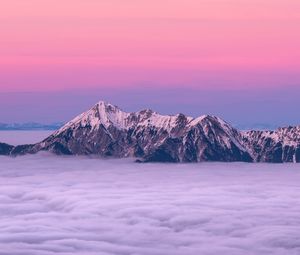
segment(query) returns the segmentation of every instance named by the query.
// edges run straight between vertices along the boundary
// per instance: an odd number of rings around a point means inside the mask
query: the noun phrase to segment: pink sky
[[[131,87],[147,85],[160,86],[187,86],[203,88],[214,86],[219,87],[239,88],[264,86],[268,87],[295,85],[299,81],[300,59],[300,0],[139,0],[27,0],[1,0],[0,17],[0,92],[13,91],[42,91],[89,87]]]

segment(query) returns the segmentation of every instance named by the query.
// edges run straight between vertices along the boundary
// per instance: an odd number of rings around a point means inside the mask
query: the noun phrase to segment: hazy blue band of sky
[[[195,117],[204,114],[213,114],[221,117],[235,125],[242,126],[249,126],[261,123],[272,126],[293,125],[300,124],[300,102],[299,98],[300,92],[300,88],[294,87],[281,88],[273,90],[264,89],[258,90],[206,90],[179,88],[174,88],[170,89],[166,88],[146,88],[144,87],[139,89],[99,90],[78,90],[54,92],[32,92],[0,93],[0,122],[6,123],[35,121],[44,123],[59,122],[64,122],[69,120],[80,113],[88,109],[101,99],[117,105],[126,111],[137,111],[146,108],[150,108],[163,114],[175,114],[181,112]]]

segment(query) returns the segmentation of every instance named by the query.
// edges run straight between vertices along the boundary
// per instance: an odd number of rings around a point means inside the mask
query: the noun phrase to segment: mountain
[[[243,143],[250,153],[254,161],[261,162],[272,162],[276,163],[289,162],[300,162],[300,126],[296,127],[292,127],[280,128],[274,131],[251,131],[243,132]]]
[[[14,146],[6,144],[7,143],[0,143],[0,155],[10,155],[11,152],[14,148]]]
[[[14,123],[10,124],[4,123],[0,123],[0,129],[1,131],[6,130],[46,130],[56,130],[62,126],[64,124],[60,123],[44,124],[32,122],[27,122],[29,123]]]
[[[249,125],[250,124],[246,125],[247,124],[234,125],[235,128],[239,130],[245,131],[254,130],[266,130],[264,131],[273,130],[278,129],[279,125],[273,125],[265,123],[256,123]]]
[[[298,154],[299,146],[299,128],[292,129],[288,132],[281,132],[268,136],[268,131],[258,131],[240,132],[223,120],[215,116],[206,115],[196,118],[189,117],[182,114],[171,116],[161,115],[149,109],[131,113],[124,112],[116,106],[104,102],[100,102],[92,108],[69,122],[42,142],[32,145],[22,145],[11,148],[9,154],[17,155],[42,151],[49,151],[56,154],[79,155],[98,155],[102,157],[114,157],[118,158],[129,157],[135,157],[144,162],[186,162],[219,161],[227,162],[238,161],[250,162],[254,161],[263,162],[298,162],[300,158]],[[278,160],[278,142],[282,139],[290,142],[282,143],[284,152],[286,144],[290,145],[287,155]],[[288,133],[290,138],[286,138]]]

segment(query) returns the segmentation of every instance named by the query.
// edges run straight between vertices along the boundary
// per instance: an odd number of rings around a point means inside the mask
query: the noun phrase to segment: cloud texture
[[[54,254],[69,255],[73,254],[88,255],[200,255],[254,255],[263,254],[282,255],[286,254],[293,255],[300,254],[300,188],[299,184],[300,176],[299,166],[290,164],[281,165],[263,164],[191,164],[187,165],[135,164],[130,160],[101,160],[93,158],[57,157],[46,154],[14,158],[0,157],[0,255],[50,255]]]

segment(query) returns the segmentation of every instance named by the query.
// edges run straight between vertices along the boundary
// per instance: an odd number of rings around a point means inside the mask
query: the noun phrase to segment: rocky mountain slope
[[[250,131],[242,133],[243,139],[243,143],[252,156],[254,161],[261,162],[272,162],[276,163],[289,162],[300,162],[300,126],[296,127],[292,127],[280,128],[274,131]]]
[[[299,143],[300,132],[298,127],[287,131],[260,131],[240,132],[218,117],[206,115],[196,118],[189,117],[182,114],[171,116],[161,115],[150,110],[145,110],[133,113],[128,113],[113,105],[103,102],[99,102],[94,107],[75,118],[42,142],[32,145],[25,145],[7,148],[10,155],[17,155],[42,151],[50,151],[57,154],[80,155],[87,155],[94,154],[103,157],[135,157],[146,162],[186,162],[219,161],[229,162],[236,161],[250,162],[254,161],[263,162],[299,162]],[[279,148],[282,144],[282,154]]]
[[[12,151],[14,147],[14,146],[9,145],[5,143],[0,143],[0,155],[10,155],[10,154]]]

